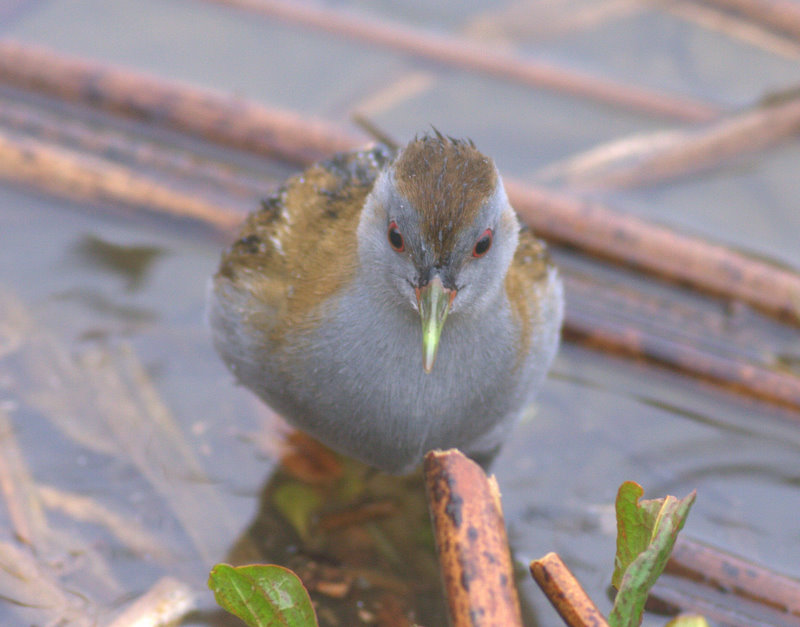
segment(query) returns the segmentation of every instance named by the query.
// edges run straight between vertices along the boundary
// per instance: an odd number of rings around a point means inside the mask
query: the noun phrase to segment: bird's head
[[[518,242],[519,223],[508,201],[501,179],[493,162],[475,148],[472,142],[445,137],[437,132],[411,141],[381,173],[365,202],[358,228],[359,256],[362,267],[383,286],[382,294],[397,306],[417,311],[422,323],[423,367],[427,373],[433,368],[440,337],[448,315],[470,315],[481,311],[498,299]]]

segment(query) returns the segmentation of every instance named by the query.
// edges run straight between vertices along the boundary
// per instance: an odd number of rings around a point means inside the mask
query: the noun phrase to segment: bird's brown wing
[[[263,318],[257,324],[270,327],[274,342],[284,336],[287,330],[314,323],[314,312],[354,276],[357,263],[356,229],[364,201],[381,169],[392,156],[385,149],[375,148],[370,150],[339,154],[326,161],[314,165],[287,180],[278,192],[262,202],[262,208],[248,216],[237,239],[223,255],[215,281],[217,287],[234,288],[241,293],[246,293],[251,301],[250,314]]]
[[[519,243],[507,275],[505,285],[514,316],[520,326],[520,343],[517,353],[521,362],[530,354],[533,331],[541,322],[542,306],[548,297],[547,292],[550,288],[552,264],[544,242],[536,238],[529,229],[523,228],[519,234]]]

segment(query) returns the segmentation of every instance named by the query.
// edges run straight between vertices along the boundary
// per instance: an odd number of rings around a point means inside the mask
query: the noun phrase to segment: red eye
[[[387,235],[391,247],[397,252],[401,252],[405,249],[404,239],[395,221],[391,221],[389,225]]]
[[[493,233],[492,229],[486,229],[476,243],[473,249],[472,256],[478,258],[484,256],[491,247],[493,238]]]

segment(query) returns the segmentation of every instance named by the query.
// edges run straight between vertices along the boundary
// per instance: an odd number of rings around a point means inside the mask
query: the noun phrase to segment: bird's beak
[[[423,368],[426,373],[430,373],[434,364],[439,344],[441,333],[451,305],[456,295],[456,290],[444,287],[439,276],[435,275],[429,283],[421,288],[415,288],[422,328],[423,356]]]

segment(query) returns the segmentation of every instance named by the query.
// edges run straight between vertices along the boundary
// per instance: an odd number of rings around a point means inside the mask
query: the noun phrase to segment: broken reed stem
[[[173,216],[201,221],[225,232],[230,232],[241,223],[243,212],[234,207],[222,208],[219,203],[207,201],[184,191],[176,190],[156,182],[153,178],[135,173],[125,167],[94,156],[88,156],[32,139],[15,137],[0,130],[0,177],[14,183],[20,183],[41,188],[60,196],[83,201],[107,201],[146,208]]]
[[[569,182],[587,185],[600,189],[627,188],[656,184],[717,166],[722,163],[738,156],[763,150],[788,139],[800,131],[800,97],[795,95],[777,103],[759,106],[746,112],[728,117],[699,130],[682,133],[680,138],[629,165],[606,164],[568,178]],[[624,163],[630,158],[624,154],[619,160]],[[620,143],[612,142],[611,147]]]
[[[568,627],[608,627],[608,623],[574,576],[556,553],[551,552],[541,558],[530,563],[530,572],[534,579],[555,609]]]
[[[724,298],[742,301],[762,311],[785,321],[800,325],[800,274],[692,236],[680,234],[665,227],[617,212],[597,202],[586,201],[538,187],[506,179],[505,183],[511,203],[524,221],[542,236],[660,276]]]
[[[512,81],[537,88],[544,88],[630,110],[687,121],[706,121],[715,118],[718,111],[710,105],[629,85],[614,82],[561,67],[476,44],[462,38],[423,32],[384,20],[378,21],[345,14],[341,11],[288,0],[210,0],[217,3],[232,6],[309,27],[320,29],[325,32],[423,58],[433,62]]]
[[[800,411],[800,377],[776,371],[741,360],[720,356],[684,341],[676,340],[613,321],[607,317],[576,308],[568,308],[564,325],[565,338],[592,348],[598,348],[633,357],[641,357],[681,372],[687,372],[719,385],[761,400]]]
[[[698,0],[702,4],[707,4],[736,13],[747,18],[751,22],[761,25],[777,32],[789,35],[800,42],[800,5],[796,2],[789,0]]]
[[[447,451],[430,451],[425,455],[424,472],[427,499],[435,534],[438,556],[449,609],[450,623],[453,627],[467,627],[478,624],[487,627],[521,627],[522,622],[511,557],[506,534],[499,491],[494,477],[488,478],[477,464],[455,449]]]
[[[360,136],[344,132],[322,122],[308,119],[294,113],[268,108],[258,104],[207,90],[166,82],[156,78],[94,62],[65,57],[45,49],[0,39],[0,81],[19,87],[86,104],[108,111],[172,127],[213,141],[262,154],[272,155],[297,164],[305,164],[351,148],[365,140]]]
[[[757,564],[703,543],[680,537],[677,541],[665,569],[665,573],[692,580],[775,609],[800,621],[800,581],[769,570]]]
[[[42,142],[65,145],[71,150],[96,156],[101,159],[108,157],[115,162],[122,162],[168,176],[187,179],[192,179],[192,183],[200,182],[206,185],[249,200],[253,205],[262,198],[269,189],[269,185],[261,178],[254,175],[248,176],[237,167],[209,159],[204,159],[195,152],[172,147],[162,141],[157,142],[132,133],[97,126],[77,119],[69,119],[62,115],[45,111],[41,108],[0,98],[0,127],[30,135]]]
[[[800,581],[780,574],[714,547],[679,536],[664,572],[670,575],[727,593],[777,612],[776,616],[785,619],[793,624],[800,618]],[[567,625],[571,627],[606,626],[607,622],[556,553],[552,553],[530,563],[530,570],[535,580]],[[681,604],[681,596],[671,596],[670,602],[677,605],[683,610],[693,609],[692,602],[686,606]],[[752,624],[752,617],[743,616],[743,624]],[[730,610],[735,613],[736,606],[733,600],[729,600]],[[652,593],[653,598],[659,598],[658,587]],[[696,594],[702,598],[703,590],[697,590]]]

